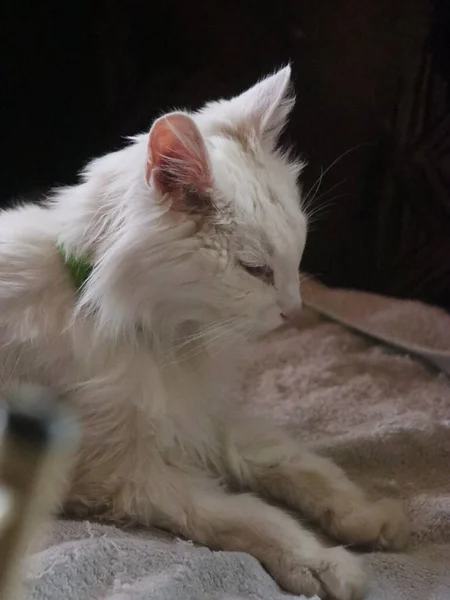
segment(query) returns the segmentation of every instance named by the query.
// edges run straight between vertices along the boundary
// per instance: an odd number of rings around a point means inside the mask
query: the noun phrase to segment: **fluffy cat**
[[[366,578],[359,558],[342,547],[328,547],[289,513],[264,501],[264,497],[298,511],[343,544],[366,544],[379,549],[399,549],[407,542],[408,528],[401,508],[394,500],[371,501],[332,461],[314,454],[269,424],[243,421],[220,382],[247,343],[289,321],[296,322],[301,306],[298,270],[306,239],[307,221],[301,209],[297,178],[302,166],[277,149],[277,141],[295,101],[290,91],[290,67],[286,67],[233,99],[210,103],[197,113],[171,112],[156,120],[149,133],[135,137],[127,147],[90,163],[77,186],[59,190],[45,206],[25,206],[3,212],[0,218],[0,376],[4,386],[13,378],[51,386],[75,411],[83,426],[83,440],[68,487],[67,505],[77,511],[95,511],[105,517],[162,527],[214,548],[247,552],[257,557],[283,588],[295,594],[330,595],[340,600],[361,598]],[[77,267],[86,267],[84,280],[77,282]]]

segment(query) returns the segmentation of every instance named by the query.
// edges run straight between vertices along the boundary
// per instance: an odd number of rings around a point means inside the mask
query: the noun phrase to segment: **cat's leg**
[[[243,489],[249,489],[286,504],[318,523],[328,533],[343,543],[357,545],[370,545],[378,549],[401,549],[408,543],[409,527],[400,503],[395,500],[385,499],[374,502],[369,501],[362,490],[347,477],[343,470],[330,460],[310,452],[281,431],[271,428],[266,424],[249,422],[230,428],[226,444],[227,467],[230,471],[233,482]]]
[[[138,495],[134,487],[131,513],[142,522],[159,526],[215,549],[246,552],[257,558],[278,583],[286,590],[295,594],[318,595],[322,598],[330,596],[337,600],[356,600],[362,597],[366,578],[359,558],[341,547],[327,548],[312,534],[286,513],[249,494],[230,494],[209,480],[192,480],[183,475],[176,475],[169,480],[166,473],[163,480],[152,479],[152,488],[146,494],[143,488]]]

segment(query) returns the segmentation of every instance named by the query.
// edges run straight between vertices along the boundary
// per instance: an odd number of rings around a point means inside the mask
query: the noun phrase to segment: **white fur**
[[[360,542],[396,548],[406,540],[406,525],[396,503],[371,504],[335,465],[302,449],[299,444],[267,426],[239,422],[221,381],[226,380],[230,365],[241,357],[243,344],[281,325],[282,315],[295,315],[301,306],[298,269],[306,238],[306,219],[302,213],[296,179],[301,167],[276,149],[276,140],[294,103],[288,92],[290,70],[288,66],[236,98],[208,105],[201,111],[189,116],[205,141],[198,158],[211,178],[210,199],[214,208],[214,217],[197,217],[171,209],[171,198],[160,198],[152,177],[146,182],[148,134],[137,136],[128,147],[90,163],[79,185],[58,191],[47,207],[26,206],[2,213],[0,220],[0,298],[1,378],[4,386],[13,378],[50,385],[74,409],[84,427],[83,441],[68,492],[68,505],[76,511],[95,510],[109,518],[162,526],[214,547],[252,552],[285,588],[295,593],[331,593],[339,599],[359,598],[365,585],[358,559],[341,548],[327,549],[292,517],[249,494],[228,492],[223,485],[281,500],[322,525],[331,534],[346,543]],[[56,246],[61,242],[69,253],[89,258],[95,269],[79,297],[69,271]],[[251,266],[268,265],[274,272],[274,287],[245,272],[239,261]]]

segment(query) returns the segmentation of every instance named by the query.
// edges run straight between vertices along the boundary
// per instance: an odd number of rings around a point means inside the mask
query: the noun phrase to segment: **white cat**
[[[74,408],[85,429],[68,496],[68,504],[77,510],[92,510],[109,518],[159,526],[215,548],[248,552],[258,558],[284,589],[296,593],[330,595],[340,600],[359,598],[364,592],[365,576],[359,559],[341,547],[327,547],[293,517],[259,497],[286,503],[345,544],[369,544],[376,548],[402,548],[409,531],[401,507],[390,499],[371,503],[333,462],[313,454],[269,424],[243,422],[219,381],[227,378],[228,365],[239,359],[244,343],[275,329],[286,320],[296,321],[301,305],[298,270],[306,238],[306,218],[302,212],[296,180],[301,167],[276,148],[277,140],[295,101],[290,93],[290,67],[286,67],[232,100],[211,103],[198,113],[172,112],[155,121],[149,134],[137,136],[127,148],[91,162],[78,186],[60,190],[46,206],[26,206],[3,212],[0,218],[0,376],[4,386],[13,378],[50,385]]]

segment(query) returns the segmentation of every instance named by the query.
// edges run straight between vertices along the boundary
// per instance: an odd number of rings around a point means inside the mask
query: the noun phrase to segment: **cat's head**
[[[121,289],[136,314],[148,308],[153,323],[169,325],[171,321],[201,323],[220,334],[220,327],[252,338],[268,332],[288,320],[296,321],[301,307],[299,284],[299,266],[306,240],[306,219],[301,209],[297,179],[301,166],[276,147],[294,102],[290,82],[290,66],[263,80],[237,97],[208,104],[197,113],[175,112],[165,114],[154,123],[149,134],[139,137],[136,145],[145,155],[145,163],[139,163],[140,179],[139,210],[134,212],[121,241],[113,262],[116,281],[118,264],[122,265]]]

